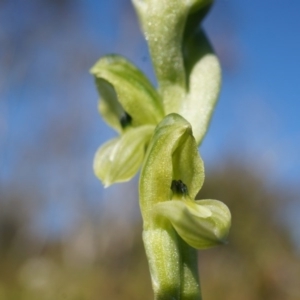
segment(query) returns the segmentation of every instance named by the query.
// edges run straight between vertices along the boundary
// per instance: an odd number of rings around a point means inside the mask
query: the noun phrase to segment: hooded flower
[[[150,144],[148,150],[142,170],[140,180],[140,188],[141,210],[143,214],[144,222],[144,231],[151,230],[162,222],[162,227],[166,226],[164,220],[170,222],[175,230],[187,244],[196,249],[202,249],[214,246],[225,242],[231,225],[231,217],[230,212],[226,205],[219,201],[215,200],[194,200],[204,181],[204,170],[203,163],[199,155],[195,139],[192,134],[192,130],[190,124],[183,118],[176,114],[170,114],[157,126]]]

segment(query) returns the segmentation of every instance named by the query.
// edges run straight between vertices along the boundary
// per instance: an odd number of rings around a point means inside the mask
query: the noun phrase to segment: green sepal
[[[186,67],[189,79],[188,86],[188,92],[180,110],[180,114],[184,117],[191,123],[198,146],[201,143],[206,132],[215,106],[219,95],[221,80],[221,68],[218,59],[205,35],[202,31],[198,31],[188,39],[185,51],[186,61]]]
[[[196,142],[193,136],[191,126],[184,118],[177,114],[170,114],[161,121],[156,128],[153,136],[149,145],[142,169],[140,179],[140,202],[142,214],[143,214],[145,227],[148,227],[148,219],[151,224],[152,216],[148,214],[155,203],[161,202],[171,198],[171,185],[173,180],[182,180],[187,187],[190,196],[194,198],[202,186],[204,179],[204,168],[203,163],[199,155]]]
[[[227,206],[222,202],[215,200],[205,200],[193,201],[190,199],[183,201],[173,200],[156,204],[152,212],[157,215],[168,219],[182,239],[190,246],[197,249],[206,249],[226,242],[231,224],[231,215]]]
[[[95,174],[103,183],[105,187],[107,187],[116,182],[124,182],[130,180],[137,172],[143,161],[147,145],[153,133],[154,126],[148,125],[135,128],[129,128],[119,137],[109,141],[100,147],[97,151],[94,160],[94,170]]]
[[[95,77],[97,87],[100,94],[101,94],[103,103],[99,105],[100,111],[106,121],[117,130],[121,132],[121,126],[116,122],[122,117],[122,113],[126,112],[128,114],[132,117],[132,125],[135,126],[150,124],[156,125],[162,118],[164,114],[160,97],[144,74],[131,63],[123,57],[116,55],[109,55],[102,58],[92,67],[91,72]]]

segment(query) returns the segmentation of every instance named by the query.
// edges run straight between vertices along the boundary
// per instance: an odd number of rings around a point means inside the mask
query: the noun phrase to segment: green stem
[[[183,240],[178,236],[178,240],[181,257],[181,283],[180,300],[202,300],[199,280],[198,267],[198,263],[197,250],[191,247]]]
[[[167,226],[157,226],[143,230],[143,239],[147,257],[151,276],[155,299],[156,300],[180,300],[180,279],[181,281],[180,272],[181,269],[180,264],[180,254],[178,250],[178,236],[174,229],[169,225],[163,224]]]

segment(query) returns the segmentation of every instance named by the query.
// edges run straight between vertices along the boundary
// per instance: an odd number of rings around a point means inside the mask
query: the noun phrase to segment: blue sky
[[[92,77],[87,72],[100,56],[111,52],[123,55],[135,62],[151,79],[155,81],[146,44],[139,29],[137,20],[129,0],[81,0],[67,1],[63,8],[54,1],[24,1],[11,0],[0,3],[0,186],[6,190],[19,190],[23,193],[37,185],[40,189],[35,198],[42,216],[40,222],[47,224],[50,219],[53,228],[59,230],[66,220],[76,220],[78,214],[66,208],[70,202],[80,206],[83,198],[85,204],[93,212],[95,206],[101,211],[103,200],[119,196],[118,188],[112,188],[104,191],[101,185],[94,177],[91,167],[94,153],[99,145],[116,134],[99,118],[97,111],[97,96]],[[221,164],[230,154],[258,169],[269,178],[270,184],[287,186],[298,189],[300,180],[300,104],[299,100],[300,90],[300,19],[298,15],[300,2],[295,0],[258,1],[216,0],[215,6],[203,24],[223,64],[223,84],[220,98],[207,136],[200,150],[208,169]],[[121,185],[120,190],[130,190],[128,185]],[[134,191],[130,197],[137,196]]]
[[[236,50],[232,53],[238,53],[236,70],[224,72],[223,88],[219,104],[212,124],[211,131],[208,135],[207,139],[213,138],[220,141],[221,130],[225,130],[229,137],[237,140],[229,147],[240,148],[239,153],[245,153],[249,160],[256,160],[263,168],[270,167],[272,172],[270,176],[277,180],[282,181],[288,184],[292,182],[297,183],[300,179],[300,124],[299,120],[300,106],[299,102],[300,88],[299,82],[300,74],[300,37],[299,33],[300,23],[297,13],[300,7],[300,3],[296,1],[283,2],[277,1],[217,1],[216,11],[230,4],[231,13],[227,20],[223,15],[222,25],[226,27],[226,22],[231,23],[234,33],[233,42]],[[214,10],[210,16],[212,21]],[[215,38],[211,35],[212,40]],[[225,139],[222,143],[226,143]]]

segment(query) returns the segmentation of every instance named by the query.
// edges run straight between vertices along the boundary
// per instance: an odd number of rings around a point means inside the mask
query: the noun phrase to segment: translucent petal
[[[149,125],[133,128],[129,128],[123,135],[108,142],[99,148],[95,156],[94,163],[94,170],[95,174],[103,183],[105,187],[117,182],[122,182],[130,180],[137,172],[144,158],[146,147],[153,133],[154,127]]]
[[[114,115],[116,119],[120,119],[120,113],[126,111],[132,118],[133,126],[136,126],[146,124],[151,124],[155,125],[162,119],[164,114],[162,104],[158,94],[144,74],[128,61],[122,57],[115,55],[109,55],[100,59],[91,70],[91,73],[95,76],[97,85],[99,92],[102,96],[103,104],[100,104],[100,111],[111,126],[113,123],[115,128],[115,121],[108,114]],[[104,87],[103,82],[107,82]]]
[[[197,249],[204,249],[226,242],[231,224],[231,215],[227,206],[221,202],[216,200],[206,200],[194,201],[190,200],[184,201],[177,201],[172,200],[156,204],[153,210],[154,213],[160,216],[167,218],[172,224],[177,232],[186,243]]]

